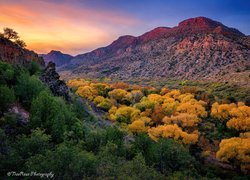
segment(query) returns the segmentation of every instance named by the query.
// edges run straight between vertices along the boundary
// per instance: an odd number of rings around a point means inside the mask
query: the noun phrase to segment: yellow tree
[[[236,108],[233,108],[229,113],[232,118],[227,123],[227,127],[235,129],[239,131],[250,131],[250,107],[243,105],[241,105]]]
[[[152,109],[152,111],[155,105],[155,102],[151,100],[150,101],[147,97],[143,97],[140,102],[134,105],[134,107],[135,107],[141,111],[145,111],[147,109]]]
[[[128,125],[129,130],[135,133],[145,132],[147,131],[149,127],[147,125],[146,127],[146,122],[144,120],[140,119],[138,120],[136,120],[132,122],[132,123]]]
[[[163,87],[160,92],[160,96],[161,94],[162,96],[168,93],[169,91],[169,89],[165,87]]]
[[[139,90],[132,90],[130,94],[131,94],[131,103],[134,104],[140,102],[140,101],[143,97],[144,96],[142,92]]]
[[[162,104],[164,100],[164,99],[161,95],[155,94],[152,94],[148,95],[148,98],[149,100],[159,104]]]
[[[118,101],[119,102],[121,102],[125,96],[126,96],[128,92],[126,90],[120,89],[115,89],[113,90],[108,93],[109,97]]]
[[[92,87],[88,86],[82,86],[78,88],[76,92],[77,95],[78,93],[78,95],[91,101],[94,99],[97,94],[97,93]]]
[[[103,101],[102,101],[96,106],[99,107],[104,110],[107,111],[112,107],[112,103],[111,102],[108,98],[104,98]]]
[[[194,99],[184,103],[180,103],[180,105],[178,106],[176,111],[180,113],[184,113],[197,115],[199,117],[207,117],[207,113],[201,102],[199,102]]]
[[[180,101],[175,101],[175,99],[167,97],[164,97],[164,104],[163,102],[162,107],[163,109],[165,114],[169,116],[175,114],[177,108],[180,103],[178,102]]]
[[[220,161],[232,163],[235,167],[243,169],[248,165],[249,167],[250,159],[250,140],[249,138],[245,138],[235,137],[234,138],[226,139],[222,140],[219,146],[219,150],[216,154],[217,159],[222,160]]]
[[[198,122],[200,122],[200,119],[196,116],[198,115],[183,113],[176,116],[167,117],[169,116],[167,116],[163,118],[163,122],[166,124],[177,124],[177,125],[182,127],[184,128],[189,127],[193,127],[198,125]]]
[[[98,96],[94,98],[93,102],[97,105],[103,101],[104,101],[105,98],[102,96]]]
[[[114,116],[116,121],[120,122],[129,123],[136,119],[140,116],[140,110],[137,109],[133,107],[125,106],[121,106],[123,107],[118,108],[115,113]]]
[[[165,97],[169,97],[174,99],[178,99],[178,98],[181,94],[182,93],[178,90],[173,90],[169,92],[164,95]]]
[[[77,79],[73,79],[68,81],[67,84],[70,88],[77,88],[81,86],[85,86],[90,84],[82,79],[78,78]]]
[[[185,144],[193,144],[197,143],[199,135],[198,136],[198,132],[194,132],[190,134],[186,132],[182,131],[182,130],[178,125],[174,124],[175,125],[162,125],[155,127],[149,129],[148,132],[149,138],[150,136],[153,140],[157,141],[159,137],[166,138],[172,138],[176,140],[180,140]]]
[[[219,105],[217,102],[213,104],[211,110],[211,116],[222,121],[227,121],[230,117],[230,111],[237,106],[236,105],[236,104],[233,103],[229,104],[223,104]]]
[[[109,118],[111,121],[115,121],[116,119],[115,113],[116,115],[117,107],[116,106],[112,106],[109,110],[108,112],[109,114]]]
[[[97,91],[98,95],[103,96],[105,96],[105,98],[107,94],[109,89],[110,89],[110,86],[108,84],[100,83],[94,83],[90,85]]]

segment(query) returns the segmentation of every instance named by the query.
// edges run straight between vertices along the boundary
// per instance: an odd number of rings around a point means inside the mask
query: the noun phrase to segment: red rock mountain
[[[4,38],[0,37],[0,60],[6,62],[14,64],[26,65],[33,61],[37,62],[40,66],[44,67],[45,65],[43,58],[39,57],[35,52],[24,49],[15,44],[11,41]]]
[[[165,78],[188,79],[204,79],[232,81],[249,85],[250,49],[249,36],[246,36],[236,29],[228,27],[219,22],[214,21],[208,18],[202,17],[198,17],[182,21],[178,26],[171,28],[163,27],[159,27],[138,37],[128,36],[122,36],[106,47],[100,48],[88,53],[79,55],[73,58],[70,63],[60,68],[61,74],[74,75],[88,77],[109,77],[115,79],[127,80],[138,79],[156,79]]]

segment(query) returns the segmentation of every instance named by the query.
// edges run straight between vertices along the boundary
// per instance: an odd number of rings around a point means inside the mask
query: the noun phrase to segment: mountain
[[[164,27],[159,27],[138,37],[130,36],[124,36],[120,37],[107,47],[100,48],[88,53],[78,55],[72,59],[70,63],[59,69],[63,76],[64,72],[68,76],[79,76],[96,78],[101,77],[109,77],[113,79],[129,80],[136,79],[157,79],[161,78],[192,79],[197,80],[203,79],[227,81],[233,81],[238,83],[249,84],[250,51],[249,36],[245,35],[236,29],[228,27],[219,22],[203,17],[198,17],[185,20],[179,23],[178,26],[172,28]]]
[[[0,38],[0,60],[8,63],[15,64],[26,65],[33,61],[37,62],[40,66],[44,67],[45,65],[43,58],[39,57],[35,52],[25,49],[22,48],[17,45],[11,41],[5,38],[1,37]]]
[[[51,51],[47,54],[41,54],[40,56],[44,58],[45,63],[48,64],[48,62],[53,62],[55,63],[57,67],[61,66],[70,62],[70,60],[74,57],[68,54],[63,54],[62,52],[53,50]]]

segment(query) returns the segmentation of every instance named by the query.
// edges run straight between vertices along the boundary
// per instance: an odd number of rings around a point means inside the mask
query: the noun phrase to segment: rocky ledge
[[[50,61],[44,70],[44,71],[40,77],[40,80],[46,84],[50,89],[55,96],[60,96],[64,97],[66,101],[70,101],[69,91],[67,86],[65,82],[61,80],[59,74],[56,72],[55,63],[51,62]]]

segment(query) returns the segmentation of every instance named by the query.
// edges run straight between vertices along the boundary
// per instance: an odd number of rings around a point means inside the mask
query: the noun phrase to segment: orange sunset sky
[[[104,46],[112,42],[116,37],[121,35],[125,31],[129,33],[133,28],[129,27],[140,24],[139,20],[137,20],[124,13],[114,11],[96,10],[86,6],[77,7],[77,4],[73,4],[69,1],[62,2],[58,3],[50,1],[45,1],[35,0],[33,1],[21,0],[19,1],[0,1],[0,28],[8,27],[12,28],[19,33],[20,37],[26,42],[28,49],[32,49],[38,53],[47,53],[53,49],[62,51],[66,53],[74,54],[89,51],[100,46]]]

